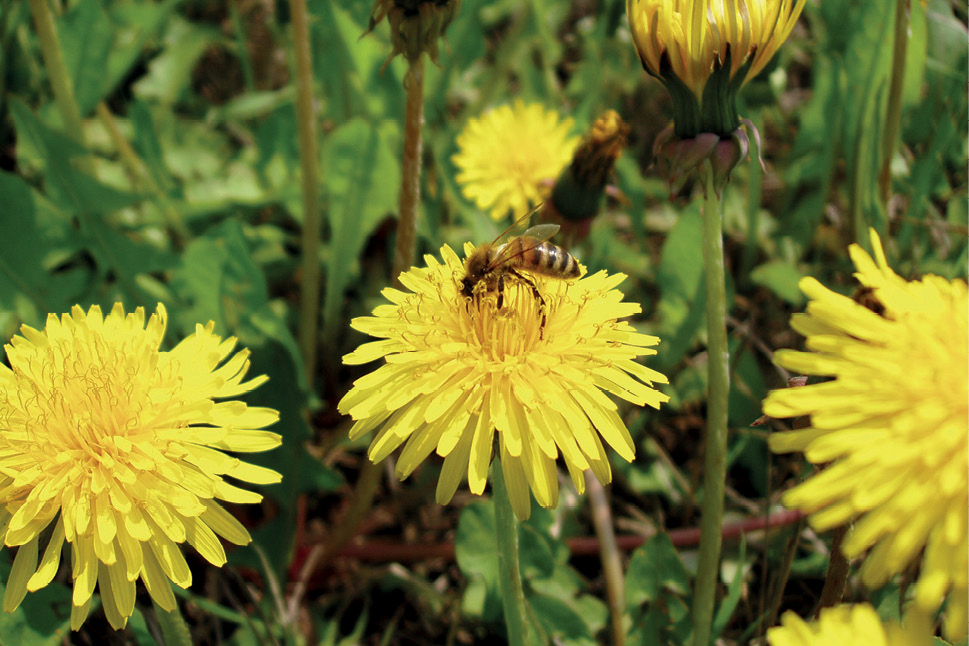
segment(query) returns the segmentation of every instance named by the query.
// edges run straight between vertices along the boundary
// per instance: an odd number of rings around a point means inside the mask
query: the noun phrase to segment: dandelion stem
[[[301,244],[301,272],[298,338],[308,384],[311,388],[315,369],[315,357],[318,331],[320,278],[319,247],[320,243],[321,221],[317,188],[319,182],[316,126],[313,111],[313,75],[306,0],[291,0],[291,9],[296,66],[297,106],[303,211],[303,224]]]
[[[420,196],[423,113],[424,59],[422,55],[416,60],[411,62],[404,80],[406,99],[402,161],[402,180],[400,200],[400,216],[398,222],[392,276],[396,284],[397,277],[414,263],[416,248],[417,209]]]
[[[492,480],[496,525],[496,532],[499,573],[499,587],[503,608],[509,646],[526,646],[526,632],[524,595],[520,571],[518,544],[518,528],[504,480],[500,461],[496,456],[492,465]]]
[[[152,598],[155,614],[161,630],[164,641],[164,646],[192,646],[192,640],[190,632],[177,606],[170,612],[163,609]]]
[[[44,62],[57,108],[63,122],[64,132],[83,146],[85,145],[81,114],[75,98],[72,82],[65,64],[52,13],[46,0],[30,0],[30,6]],[[93,167],[89,156],[85,156],[79,160],[80,168],[87,174],[93,175]]]
[[[713,165],[707,164],[703,213],[703,253],[706,289],[706,312],[708,332],[708,394],[703,495],[701,519],[701,534],[693,611],[693,646],[709,646],[720,551],[727,450],[727,413],[729,382],[729,356],[726,327],[726,301],[724,256],[722,234],[722,202],[714,189]]]
[[[609,505],[603,486],[590,471],[586,471],[585,479],[592,519],[599,545],[600,555],[606,586],[611,622],[612,642],[613,646],[625,646],[625,627],[623,623],[625,604],[624,581],[620,553],[618,548]]]
[[[883,204],[887,204],[891,190],[891,174],[890,169],[900,128],[902,105],[902,92],[904,83],[910,15],[910,0],[896,0],[895,7],[894,41],[891,80],[888,99],[883,147],[883,156],[879,179],[879,187]]]
[[[837,606],[842,601],[846,588],[849,571],[849,562],[840,548],[847,533],[847,526],[841,526],[834,529],[832,533],[832,544],[825,581],[820,597],[817,610],[818,614],[822,608]]]

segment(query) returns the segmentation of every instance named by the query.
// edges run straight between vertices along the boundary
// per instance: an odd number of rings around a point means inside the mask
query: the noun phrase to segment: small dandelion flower
[[[883,623],[871,606],[866,603],[852,606],[843,605],[822,610],[818,620],[808,623],[789,610],[781,617],[781,625],[767,630],[767,638],[770,646],[844,646],[858,644],[869,646],[929,646],[932,642],[930,624],[922,617],[908,616],[903,627],[893,622]]]
[[[628,462],[634,458],[634,444],[609,393],[638,405],[657,407],[669,398],[650,386],[668,382],[663,375],[638,363],[636,357],[654,355],[658,338],[638,333],[622,318],[641,312],[638,304],[622,302],[623,294],[615,289],[625,276],[599,273],[569,281],[528,274],[542,298],[537,299],[531,285],[509,276],[501,296],[479,290],[469,299],[461,293],[465,266],[450,246],[442,247],[442,263],[428,254],[425,268],[414,267],[399,277],[408,291],[385,289],[383,294],[391,303],[377,307],[372,316],[354,319],[351,326],[381,340],[366,343],[343,358],[346,364],[363,364],[384,357],[385,364],[358,380],[339,404],[339,411],[357,420],[350,432],[352,439],[378,428],[368,455],[376,463],[406,442],[395,469],[399,478],[404,479],[434,450],[445,459],[435,498],[442,504],[449,502],[464,476],[473,494],[483,493],[497,433],[500,461],[514,511],[523,520],[530,514],[530,489],[543,507],[555,507],[558,499],[557,458],[561,455],[579,493],[584,491],[583,471],[590,468],[603,484],[612,479],[603,440]],[[466,244],[467,255],[475,248]]]
[[[803,451],[810,463],[833,463],[784,495],[785,506],[811,510],[811,525],[823,531],[857,519],[841,547],[849,558],[871,549],[861,568],[862,581],[875,588],[908,566],[925,550],[915,594],[915,603],[925,611],[935,611],[951,589],[952,595],[947,622],[949,634],[966,635],[966,591],[969,587],[969,372],[969,299],[966,282],[929,275],[918,281],[905,281],[888,266],[878,235],[871,231],[874,260],[856,244],[849,249],[858,280],[878,303],[877,312],[829,290],[812,278],[802,279],[800,287],[811,300],[806,313],[793,316],[791,326],[806,337],[807,352],[778,351],[775,362],[796,372],[833,378],[827,382],[771,392],[763,404],[766,415],[781,418],[810,415],[812,428],[772,434],[769,446],[776,452]]]
[[[552,182],[570,161],[580,138],[570,135],[573,125],[572,119],[562,119],[554,110],[547,110],[539,104],[526,104],[517,99],[512,106],[504,105],[491,110],[479,118],[472,118],[457,138],[459,151],[452,159],[460,170],[457,179],[465,196],[483,210],[488,210],[493,219],[500,220],[512,212],[521,214],[545,199],[542,182]]]
[[[76,305],[69,316],[50,315],[42,332],[25,325],[6,347],[10,368],[0,364],[0,537],[6,546],[18,546],[3,601],[5,611],[14,611],[27,593],[45,587],[56,574],[65,540],[71,547],[73,586],[71,625],[76,631],[87,617],[96,585],[109,623],[121,630],[134,609],[136,579],[141,578],[154,601],[168,612],[176,608],[169,580],[184,588],[191,584],[191,573],[177,545],[187,541],[209,562],[220,567],[227,560],[218,536],[238,545],[250,542],[248,531],[216,502],[256,503],[262,496],[228,484],[222,476],[261,485],[279,482],[280,474],[222,453],[263,451],[280,445],[280,436],[260,429],[278,420],[275,409],[250,407],[239,401],[212,401],[242,395],[266,381],[265,375],[243,382],[249,363],[245,349],[231,356],[236,339],[223,340],[213,333],[214,323],[202,326],[168,353],[159,350],[168,317],[162,304],[146,324],[142,307],[127,315],[118,303],[106,318],[96,305],[86,313]],[[50,535],[38,565],[41,536]]]

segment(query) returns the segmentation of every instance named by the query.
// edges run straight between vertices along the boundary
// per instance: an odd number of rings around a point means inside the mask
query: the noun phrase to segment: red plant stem
[[[336,556],[336,560],[349,559],[370,562],[413,562],[436,558],[454,560],[454,543],[418,544],[403,544],[387,541],[369,541],[362,544],[345,546]],[[804,516],[803,512],[796,510],[789,510],[773,514],[766,518],[758,517],[723,525],[722,538],[727,539],[737,538],[742,534],[790,525],[797,522]],[[600,549],[598,540],[593,537],[576,537],[565,540],[573,556],[587,556],[599,554]],[[699,544],[700,528],[675,529],[668,532],[673,544],[678,547],[690,547]],[[644,543],[649,538],[642,536],[616,536],[618,550],[628,552],[634,550]]]

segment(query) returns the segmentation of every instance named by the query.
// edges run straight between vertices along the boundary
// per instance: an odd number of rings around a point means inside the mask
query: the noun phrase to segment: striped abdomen
[[[573,256],[564,249],[547,241],[540,242],[534,238],[524,237],[518,237],[506,243],[508,248],[500,251],[500,256],[507,259],[506,263],[518,269],[537,274],[564,279],[579,277],[580,272],[579,265]]]

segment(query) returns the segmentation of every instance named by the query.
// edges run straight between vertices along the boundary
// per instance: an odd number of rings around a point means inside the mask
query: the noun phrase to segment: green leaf
[[[805,302],[805,298],[798,287],[798,283],[804,275],[791,263],[780,260],[774,260],[763,263],[750,272],[750,277],[753,282],[768,289],[794,307],[800,309]]]
[[[528,524],[524,523],[519,526],[519,555],[523,579],[550,576],[555,566],[553,555],[549,545],[549,539]]]
[[[53,208],[44,198],[17,176],[0,172],[0,195],[4,196],[3,222],[6,230],[18,232],[15,236],[0,236],[0,307],[17,310],[21,315],[21,319],[34,323],[42,321],[47,312],[66,312],[79,294],[79,284],[74,278],[78,272],[67,270],[51,273],[51,267],[78,249],[76,233],[65,216]]]
[[[148,169],[157,185],[164,190],[174,186],[174,181],[166,165],[163,154],[162,146],[157,134],[157,128],[147,103],[136,100],[131,103],[128,112],[134,132],[132,145],[135,150]]]
[[[154,58],[149,65],[148,73],[137,81],[134,85],[135,94],[142,99],[154,99],[164,104],[174,104],[190,86],[193,71],[201,55],[220,37],[214,29],[190,22],[178,17],[173,17],[164,36],[165,46],[161,54]]]
[[[389,145],[387,133],[360,119],[354,119],[336,130],[325,141],[324,154],[329,203],[329,220],[331,231],[331,255],[328,265],[323,312],[324,334],[329,337],[339,318],[346,286],[351,276],[350,267],[354,265],[369,235],[382,220],[397,209],[397,199],[400,183],[400,171],[396,155]]]
[[[608,609],[601,600],[584,592],[587,587],[576,572],[567,564],[568,554],[562,564],[556,564],[553,571],[545,577],[528,580],[526,588],[526,598],[530,607],[529,618],[538,624],[536,632],[550,635],[565,644],[587,644],[601,630],[605,627],[608,619]],[[546,537],[549,542],[562,543]]]
[[[689,595],[689,579],[685,568],[679,555],[667,534],[661,533],[651,538],[634,552],[627,569],[625,590],[627,608],[634,609],[644,604],[659,601],[668,591],[677,595]]]
[[[227,220],[190,243],[183,253],[181,265],[173,271],[171,284],[173,289],[185,302],[174,318],[185,333],[193,332],[196,322],[204,323],[210,320],[215,322],[217,330],[224,332],[237,329],[240,321],[268,304],[268,296],[264,278],[258,267],[252,262],[240,224],[235,220]]]
[[[317,0],[311,10],[319,19],[313,22],[311,37],[315,44],[313,64],[314,76],[323,85],[323,94],[328,100],[328,117],[341,124],[355,117],[365,116],[373,119],[386,115],[400,115],[403,111],[402,66],[399,60],[383,69],[383,64],[392,49],[388,40],[386,20],[372,32],[364,36],[364,23],[355,21],[345,3],[328,0]]]
[[[0,612],[0,643],[21,646],[57,646],[70,638],[71,591],[60,583],[54,582],[35,592],[28,594],[18,608],[11,613]],[[7,556],[0,554],[0,598],[2,598],[10,569]]]
[[[582,615],[580,608],[561,599],[539,593],[529,595],[529,602],[532,612],[532,616],[539,622],[546,633],[563,637],[556,643],[569,644],[595,644]]]
[[[10,102],[10,108],[17,137],[17,162],[20,167],[45,169],[54,154],[61,159],[68,159],[89,154],[86,149],[68,136],[50,127],[34,114],[28,106],[18,98],[14,97]]]
[[[746,552],[746,543],[745,536],[741,533],[740,544],[740,552],[736,559],[735,575],[728,585],[728,592],[718,608],[713,620],[711,631],[711,642],[715,642],[721,634],[735,611],[740,599],[743,588],[744,571]]]
[[[58,32],[65,63],[72,81],[76,100],[82,116],[89,114],[107,91],[105,70],[114,39],[114,29],[99,0],[89,0],[75,5],[59,19]]]
[[[657,333],[663,340],[663,351],[658,354],[656,369],[666,372],[682,359],[690,348],[705,319],[704,312],[705,295],[703,286],[702,237],[702,223],[697,200],[681,213],[663,246],[661,259],[657,272],[657,281],[662,292],[662,297],[658,305],[658,315],[661,325]]]
[[[477,501],[470,504],[461,511],[455,538],[455,554],[457,563],[462,573],[469,580],[462,602],[462,609],[466,613],[486,621],[498,621],[502,616],[502,608],[498,590],[498,559],[496,546],[494,505],[491,501]]]

